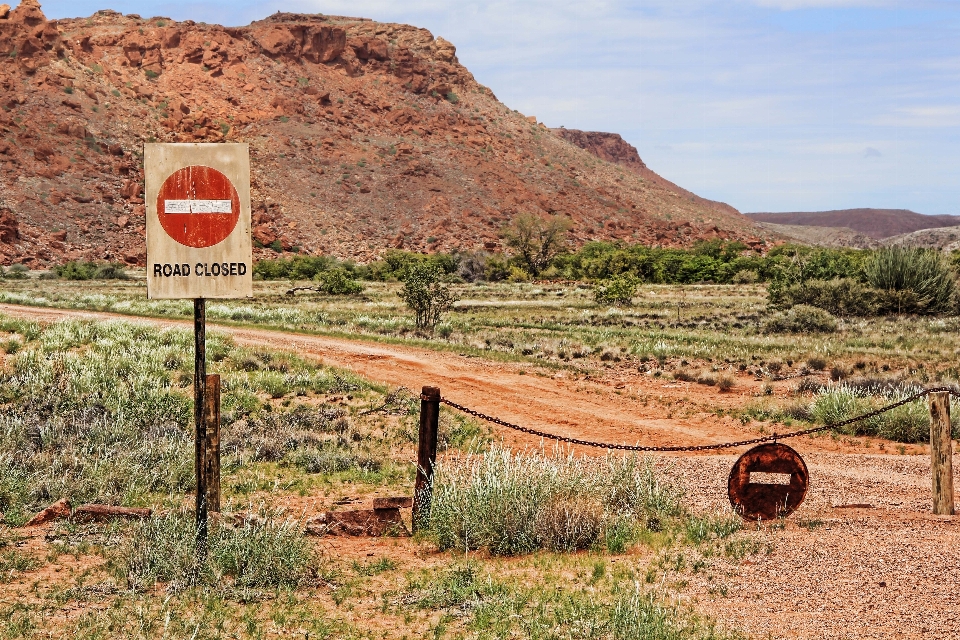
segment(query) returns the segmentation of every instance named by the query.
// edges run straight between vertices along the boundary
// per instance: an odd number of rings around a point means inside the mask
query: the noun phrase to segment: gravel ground
[[[758,638],[850,639],[869,638],[960,638],[960,517],[934,516],[930,513],[929,457],[923,456],[867,455],[804,453],[811,477],[806,503],[783,524],[752,533],[769,553],[762,551],[738,561],[727,557],[711,557],[708,570],[684,573],[683,598],[707,615]],[[727,475],[737,456],[679,457],[664,462],[688,489],[688,500],[704,511],[730,510],[725,494]],[[869,504],[869,508],[845,506]]]

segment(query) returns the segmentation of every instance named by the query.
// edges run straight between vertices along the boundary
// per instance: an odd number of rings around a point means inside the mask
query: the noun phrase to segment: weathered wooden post
[[[432,483],[437,450],[439,414],[439,408],[441,396],[440,389],[436,387],[422,386],[418,447],[417,469],[413,505],[412,526],[415,532],[420,526],[429,517],[432,494]]]
[[[930,414],[930,435],[933,513],[939,515],[954,515],[954,491],[952,457],[952,439],[950,413],[950,392],[935,392],[928,395],[928,402]]]
[[[208,530],[205,447],[206,439],[205,416],[206,368],[205,355],[205,300],[197,297],[194,302],[195,364],[194,388],[195,398],[194,412],[195,416],[195,469],[196,479],[195,514],[198,552],[205,553]]]
[[[221,511],[220,470],[220,436],[221,380],[219,375],[206,375],[206,382],[204,402],[204,420],[205,432],[204,465],[206,506],[207,512],[217,512]]]

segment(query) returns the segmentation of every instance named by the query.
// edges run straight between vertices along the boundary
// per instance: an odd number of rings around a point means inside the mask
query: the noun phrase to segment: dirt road
[[[660,446],[709,444],[757,437],[757,426],[746,427],[731,417],[717,417],[717,409],[744,406],[760,387],[751,376],[741,376],[732,392],[721,393],[714,387],[654,378],[625,366],[599,368],[587,378],[571,370],[556,372],[528,364],[494,362],[458,354],[400,345],[210,324],[209,329],[232,335],[238,344],[289,350],[332,366],[352,370],[368,379],[417,391],[424,385],[440,386],[443,396],[465,406],[518,424],[561,435],[605,442]],[[52,321],[69,318],[100,320],[121,320],[158,326],[187,328],[192,324],[187,321],[131,317],[106,313],[0,304],[0,313],[33,320]],[[845,450],[844,444],[824,439],[804,439],[803,450],[830,451]],[[511,444],[537,445],[540,439],[499,428],[497,434]]]

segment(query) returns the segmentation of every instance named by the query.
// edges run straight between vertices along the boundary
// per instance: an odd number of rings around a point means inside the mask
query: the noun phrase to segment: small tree
[[[631,274],[621,274],[600,282],[595,285],[594,290],[595,301],[599,304],[610,304],[620,306],[626,306],[630,305],[640,280]]]
[[[353,295],[362,293],[364,286],[352,278],[350,273],[345,269],[341,267],[335,267],[316,274],[314,280],[320,283],[319,289],[324,293],[330,295]]]
[[[524,213],[517,216],[503,232],[507,245],[517,252],[517,256],[527,270],[534,276],[539,275],[561,251],[565,250],[567,242],[566,235],[572,227],[572,222],[569,218],[554,216],[545,218],[531,214]]]
[[[443,314],[450,310],[458,297],[449,284],[442,282],[442,273],[437,267],[423,263],[413,263],[408,267],[400,297],[416,315],[416,326],[420,329],[433,330],[440,320]]]

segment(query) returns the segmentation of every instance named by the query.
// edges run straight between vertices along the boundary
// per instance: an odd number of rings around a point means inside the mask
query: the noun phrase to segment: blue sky
[[[446,0],[334,0],[165,2],[146,0],[41,0],[48,17],[84,16],[106,7],[128,13],[240,25],[281,10],[360,16],[424,27],[456,44],[460,60],[507,105],[553,126],[617,132],[638,148],[644,161],[661,175],[701,195],[727,202],[742,211],[816,210],[855,207],[909,208],[922,213],[960,213],[960,0],[496,0],[485,2]]]

